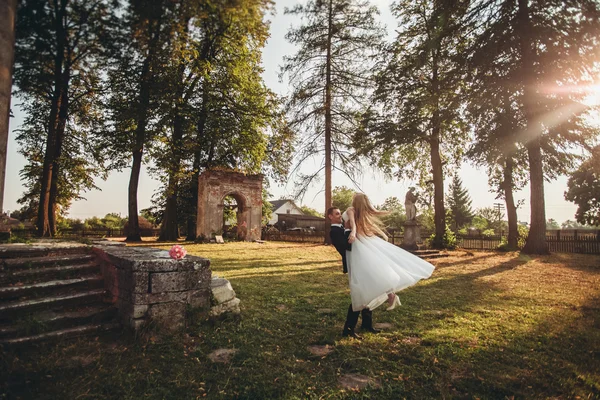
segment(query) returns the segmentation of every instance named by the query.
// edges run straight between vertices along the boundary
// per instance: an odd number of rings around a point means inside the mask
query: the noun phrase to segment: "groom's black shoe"
[[[355,333],[355,328],[357,324],[360,313],[359,311],[353,311],[352,305],[350,304],[348,309],[346,321],[343,329],[342,336],[347,337],[352,337],[357,339],[361,339],[361,337]]]
[[[361,332],[369,332],[375,334],[380,333],[381,331],[373,327],[372,312],[372,311],[367,309],[363,309],[362,312],[362,317]]]
[[[357,339],[363,339],[359,335],[355,333],[354,329],[349,327],[344,327],[342,334],[343,337],[349,337]]]

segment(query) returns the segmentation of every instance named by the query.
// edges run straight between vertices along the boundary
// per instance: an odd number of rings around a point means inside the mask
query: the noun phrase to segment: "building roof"
[[[292,199],[281,199],[279,200],[269,200],[273,207],[273,211],[275,211],[284,205],[285,203],[290,202],[295,206],[297,207]]]

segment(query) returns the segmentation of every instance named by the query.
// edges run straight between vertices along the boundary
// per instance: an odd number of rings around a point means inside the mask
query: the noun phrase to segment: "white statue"
[[[416,203],[418,196],[414,193],[415,187],[410,187],[406,195],[405,200],[406,218],[407,222],[414,222],[416,219],[417,211],[416,207]]]

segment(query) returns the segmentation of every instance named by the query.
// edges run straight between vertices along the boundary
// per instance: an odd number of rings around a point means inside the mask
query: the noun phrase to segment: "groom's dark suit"
[[[377,332],[372,325],[372,311],[368,309],[364,309],[362,311],[353,311],[351,303],[348,310],[343,332],[343,336],[356,336],[354,330],[357,324],[359,316],[362,312],[362,322],[361,329],[372,332]],[[333,245],[342,257],[343,270],[344,274],[348,272],[346,256],[346,250],[351,251],[351,245],[348,241],[350,231],[345,231],[343,227],[336,225],[331,225],[330,236]]]

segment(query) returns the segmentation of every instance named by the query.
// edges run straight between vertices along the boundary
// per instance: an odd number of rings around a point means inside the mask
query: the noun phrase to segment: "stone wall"
[[[210,306],[211,276],[210,263],[208,259],[189,255],[180,260],[173,260],[166,250],[142,247],[95,246],[94,250],[100,259],[106,288],[112,300],[118,309],[119,320],[123,325],[132,327],[135,331],[151,320],[159,325],[172,330],[180,328],[185,324],[186,310],[187,306],[209,310]]]

